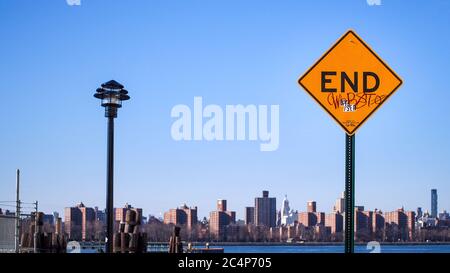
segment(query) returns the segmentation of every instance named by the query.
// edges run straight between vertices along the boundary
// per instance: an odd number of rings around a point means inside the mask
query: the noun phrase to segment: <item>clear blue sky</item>
[[[101,83],[113,79],[123,83],[130,92],[131,100],[124,103],[116,123],[115,207],[128,202],[155,215],[182,204],[199,207],[199,215],[204,216],[215,208],[216,198],[227,199],[229,208],[243,218],[244,206],[253,205],[254,199],[264,189],[277,198],[277,208],[286,192],[294,209],[304,210],[307,200],[316,199],[319,210],[329,212],[344,186],[344,132],[297,84],[297,78],[348,29],[354,29],[404,80],[403,86],[358,132],[356,139],[356,203],[370,209],[393,210],[402,206],[411,210],[419,206],[430,209],[430,188],[438,188],[439,210],[450,209],[450,100],[448,83],[450,54],[450,2],[445,0],[427,1],[382,0],[382,6],[369,6],[365,0],[335,1],[190,0],[132,1],[81,0],[81,6],[68,6],[65,0],[41,0],[31,1],[5,0],[0,2],[0,69],[2,104],[0,110],[0,200],[13,200],[15,195],[15,168],[22,169],[22,199],[28,201],[39,200],[42,210],[48,213],[82,201],[87,205],[105,207],[106,123],[103,110],[92,94]],[[172,106],[180,103],[192,105],[194,96],[202,96],[205,104],[280,104],[280,146],[276,152],[260,152],[258,142],[175,142],[170,135]]]

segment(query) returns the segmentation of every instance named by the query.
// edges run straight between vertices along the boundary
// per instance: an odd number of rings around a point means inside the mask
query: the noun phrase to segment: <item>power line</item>
[[[0,206],[13,207],[17,207],[14,205],[1,204]]]

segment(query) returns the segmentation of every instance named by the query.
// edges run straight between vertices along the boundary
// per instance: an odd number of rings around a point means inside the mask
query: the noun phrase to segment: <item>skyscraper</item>
[[[94,208],[95,213],[95,217],[96,221],[103,223],[103,224],[106,223],[106,215],[105,211],[99,210],[99,208],[97,207]]]
[[[249,225],[250,224],[254,224],[255,222],[255,208],[253,207],[246,207],[245,210],[245,224]]]
[[[392,240],[392,239],[396,240],[400,239],[404,240],[408,240],[412,239],[412,236],[414,232],[415,218],[415,212],[410,211],[406,211],[402,208],[392,212],[385,212],[384,215],[385,219],[386,235],[388,240]]]
[[[82,240],[84,241],[93,239],[94,235],[95,212],[93,208],[87,207],[81,202],[75,207],[69,207],[65,208],[65,219],[64,223],[65,227],[65,231],[70,239],[77,240]]]
[[[316,213],[310,212],[302,212],[298,213],[298,222],[304,226],[307,227],[314,227],[317,223],[317,217]]]
[[[164,217],[163,220],[164,224],[183,225],[187,223],[187,218],[186,214],[182,209],[176,208],[175,209],[171,209],[168,211],[164,213]]]
[[[46,223],[47,223],[51,226],[53,226],[55,222],[55,218],[54,218],[53,214],[44,214],[43,218],[43,222]]]
[[[318,226],[319,225],[325,225],[325,213],[323,212],[316,212],[314,213],[316,216]]]
[[[372,222],[372,231],[374,232],[377,239],[381,237],[384,230],[385,224],[385,219],[381,211],[380,211],[376,209],[375,210],[373,213]]]
[[[126,218],[126,212],[129,210],[134,210],[136,213],[137,218],[139,223],[141,219],[143,214],[142,208],[134,208],[130,205],[127,203],[121,208],[114,208],[115,220],[117,222],[125,222]]]
[[[308,201],[307,204],[307,211],[298,213],[298,222],[304,226],[309,227],[313,227],[317,225],[321,225],[324,226],[326,221],[326,216],[324,212],[317,212],[317,206],[316,201]]]
[[[317,208],[316,207],[316,201],[308,201],[307,204],[307,212],[310,212],[315,213]]]
[[[297,216],[298,218],[297,212],[295,212],[290,208],[288,199],[286,194],[285,197],[283,201],[282,206],[280,213],[280,225],[287,226],[295,225],[294,224],[294,222],[297,221]]]
[[[408,236],[409,240],[411,240],[414,238],[415,230],[415,223],[416,215],[414,211],[408,211],[406,212],[407,218]]]
[[[423,216],[423,212],[421,207],[418,207],[416,213],[416,218],[417,220],[421,218]]]
[[[325,218],[325,226],[329,227],[331,228],[331,232],[332,234],[342,232],[343,230],[343,216],[339,213],[334,212],[334,213],[327,214]]]
[[[56,224],[56,221],[59,217],[59,213],[55,211],[53,213],[53,217]]]
[[[436,218],[438,215],[438,200],[437,189],[432,189],[431,192],[431,217]]]
[[[226,228],[227,226],[236,222],[236,215],[235,211],[226,211],[226,200],[219,199],[217,202],[217,208],[218,210],[210,212],[210,218],[209,222],[210,234],[213,239],[220,240],[226,240]]]
[[[95,235],[95,212],[93,208],[84,206],[81,202],[81,204],[79,207],[80,210],[82,215],[82,230],[81,228],[82,236],[82,240],[84,241],[93,240]]]
[[[371,234],[373,229],[373,212],[371,211],[365,211],[363,206],[356,206],[355,209],[355,219],[354,226],[355,232],[357,232],[365,234]]]
[[[82,218],[81,211],[77,208],[79,207],[66,207],[64,211],[64,224],[65,232],[70,240],[74,240],[78,241],[81,240],[81,232]]]
[[[339,213],[343,214],[345,211],[345,192],[342,192],[341,197],[340,197],[336,200],[335,205],[332,212]]]
[[[276,197],[269,197],[269,191],[263,191],[263,197],[255,197],[255,224],[258,226],[275,227],[276,225],[277,212],[276,211]]]
[[[197,207],[191,208],[184,204],[182,207],[174,209],[170,209],[168,212],[164,213],[164,223],[167,224],[182,225],[186,225],[188,229],[190,229],[198,222],[197,213]]]
[[[227,200],[226,200],[221,199],[217,200],[217,210],[220,211],[227,211]]]

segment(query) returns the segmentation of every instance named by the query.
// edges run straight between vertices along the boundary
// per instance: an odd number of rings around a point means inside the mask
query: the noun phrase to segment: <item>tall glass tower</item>
[[[437,189],[432,189],[431,192],[431,216],[434,218],[436,218],[438,214],[438,202]]]

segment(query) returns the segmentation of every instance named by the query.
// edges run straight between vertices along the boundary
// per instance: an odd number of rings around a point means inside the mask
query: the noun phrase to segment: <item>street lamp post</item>
[[[113,80],[112,80],[102,84],[100,89],[99,87],[94,95],[95,98],[101,99],[101,106],[105,107],[105,115],[108,119],[107,153],[107,184],[106,207],[107,228],[105,242],[106,240],[106,253],[113,253],[113,234],[114,230],[113,209],[113,196],[114,148],[114,120],[117,116],[117,109],[121,107],[122,101],[129,100],[128,91],[124,89],[124,86]]]

